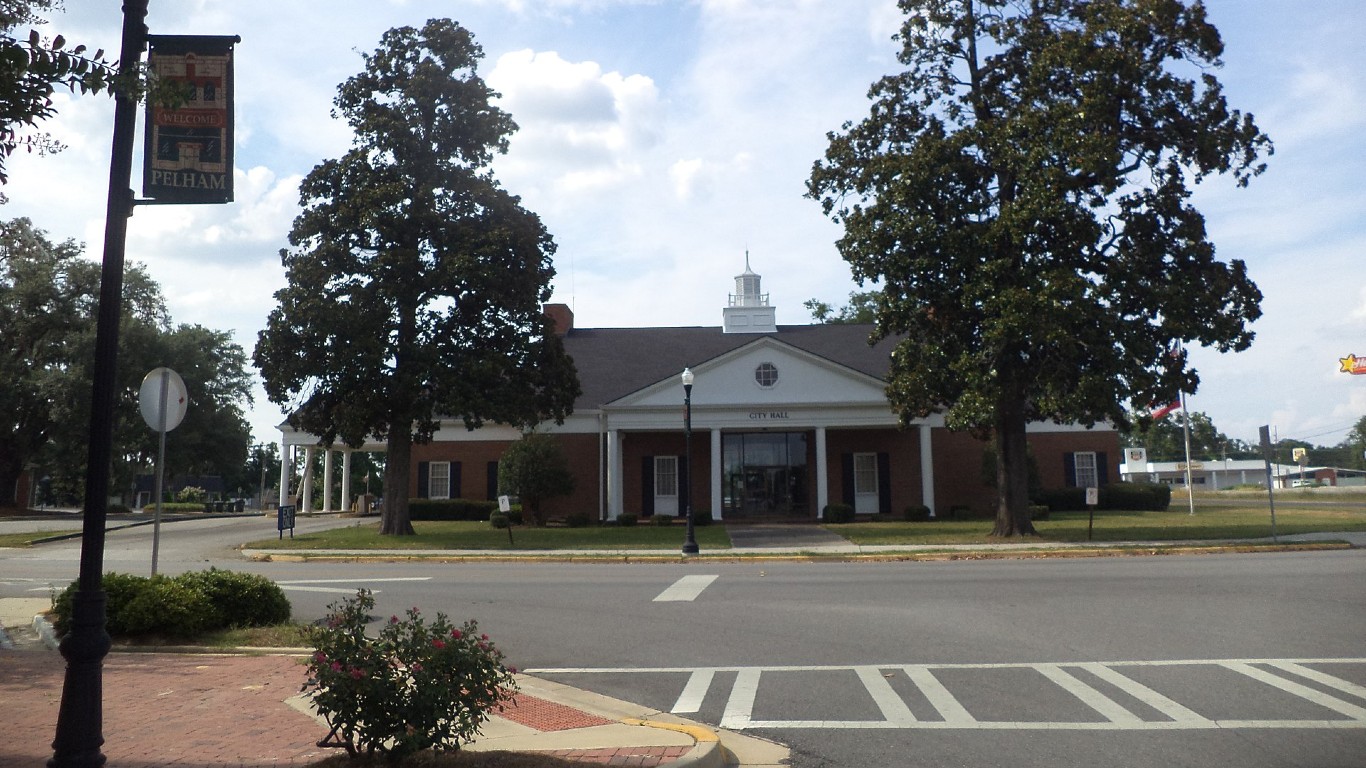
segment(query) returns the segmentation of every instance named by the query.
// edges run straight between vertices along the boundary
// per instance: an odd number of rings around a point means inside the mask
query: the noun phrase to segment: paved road
[[[1361,551],[1210,556],[918,563],[392,564],[248,563],[233,560],[231,541],[274,534],[272,520],[163,528],[163,570],[227,567],[270,575],[286,589],[299,619],[321,617],[325,605],[363,585],[377,590],[378,614],[386,617],[414,605],[461,619],[475,617],[519,667],[550,669],[557,680],[790,743],[797,767],[882,765],[1065,766],[1361,766],[1366,749],[1366,554]],[[23,551],[0,551],[0,596],[44,589],[45,581],[74,578],[78,546],[61,542]],[[110,533],[109,567],[139,573],[151,553],[146,528]]]

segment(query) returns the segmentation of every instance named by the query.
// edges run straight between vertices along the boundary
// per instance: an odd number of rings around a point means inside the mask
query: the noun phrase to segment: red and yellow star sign
[[[1341,372],[1357,375],[1366,375],[1366,357],[1359,357],[1350,353],[1347,357],[1338,359],[1341,365]]]

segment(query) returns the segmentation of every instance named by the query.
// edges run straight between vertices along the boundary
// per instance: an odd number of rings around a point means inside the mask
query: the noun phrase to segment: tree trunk
[[[412,440],[411,427],[407,424],[393,424],[390,428],[387,444],[383,505],[382,509],[380,531],[381,535],[415,535],[415,531],[411,524],[409,512],[409,480]]]
[[[1023,414],[1022,399],[1008,393],[1003,393],[997,407],[994,439],[997,462],[998,509],[992,536],[1006,537],[1037,535],[1029,512],[1026,420]]]

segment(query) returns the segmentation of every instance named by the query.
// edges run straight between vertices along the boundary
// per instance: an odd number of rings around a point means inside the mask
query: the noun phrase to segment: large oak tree
[[[382,534],[412,534],[408,511],[411,445],[431,438],[442,417],[461,421],[472,430],[488,420],[523,427],[548,419],[564,420],[579,390],[576,373],[541,306],[549,297],[554,243],[539,219],[498,184],[487,167],[495,152],[503,153],[516,124],[490,101],[494,94],[474,71],[483,53],[468,31],[449,20],[430,20],[420,29],[405,27],[388,31],[361,71],[340,86],[334,109],[356,132],[352,150],[317,166],[301,184],[302,213],[296,220],[283,259],[288,281],[254,351],[270,400],[287,407],[290,424],[331,444],[338,439],[357,447],[369,436],[387,441]]]
[[[1127,410],[1195,391],[1200,378],[1187,364],[1184,342],[1241,351],[1253,340],[1247,325],[1259,316],[1260,294],[1240,260],[1217,260],[1201,214],[1190,204],[1191,186],[1213,174],[1231,173],[1239,186],[1263,170],[1259,159],[1271,146],[1250,117],[1229,108],[1213,70],[1220,65],[1222,42],[1201,4],[1172,0],[899,0],[906,17],[899,36],[903,70],[872,85],[870,116],[831,135],[825,158],[814,165],[807,190],[845,230],[838,246],[857,280],[878,282],[876,337],[897,336],[887,392],[904,422],[942,411],[950,427],[993,436],[1000,492],[994,534],[1007,536],[1033,533],[1027,506],[1026,424],[1037,420],[1128,425]]]

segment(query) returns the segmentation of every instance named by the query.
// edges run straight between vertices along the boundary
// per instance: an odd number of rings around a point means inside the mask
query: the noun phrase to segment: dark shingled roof
[[[575,362],[583,392],[575,405],[576,410],[592,410],[667,378],[679,375],[685,367],[693,368],[764,337],[768,337],[837,364],[879,379],[885,379],[890,367],[890,354],[895,344],[894,340],[884,340],[873,347],[867,343],[874,326],[867,324],[780,325],[777,333],[724,333],[721,327],[699,327],[571,329],[563,340],[565,349]]]

